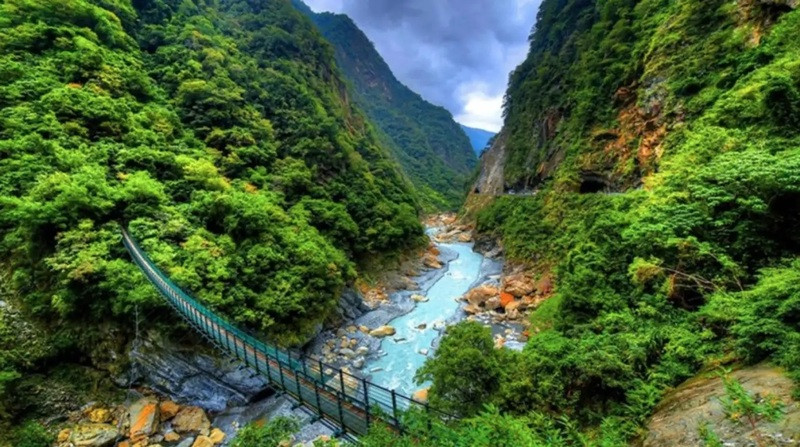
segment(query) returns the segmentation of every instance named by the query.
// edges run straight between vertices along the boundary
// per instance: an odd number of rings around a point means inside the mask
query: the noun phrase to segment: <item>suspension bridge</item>
[[[273,388],[290,396],[313,414],[315,419],[326,421],[337,428],[337,435],[357,436],[366,434],[374,422],[379,421],[398,431],[403,432],[402,413],[413,407],[423,408],[432,417],[451,419],[450,415],[434,409],[427,404],[378,385],[313,358],[260,341],[253,335],[229,323],[193,298],[170,280],[152,261],[123,226],[122,230],[123,242],[133,260],[170,306],[201,335],[225,354],[236,358],[266,377]]]

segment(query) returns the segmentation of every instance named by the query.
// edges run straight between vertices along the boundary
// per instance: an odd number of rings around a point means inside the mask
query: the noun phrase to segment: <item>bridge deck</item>
[[[235,357],[266,377],[274,388],[287,393],[318,416],[336,425],[344,433],[363,435],[368,431],[371,423],[376,419],[402,431],[400,412],[416,405],[443,417],[450,416],[432,409],[423,403],[342,371],[319,360],[306,357],[263,342],[221,318],[180,289],[155,265],[128,232],[123,228],[122,232],[124,244],[134,261],[157,290],[178,313],[205,338],[226,354]]]

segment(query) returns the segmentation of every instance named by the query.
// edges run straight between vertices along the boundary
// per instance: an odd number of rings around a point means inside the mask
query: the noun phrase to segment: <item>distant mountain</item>
[[[325,38],[334,46],[336,60],[349,82],[349,92],[356,105],[365,112],[375,126],[380,140],[394,155],[418,190],[424,207],[429,210],[458,208],[463,198],[464,183],[477,163],[477,158],[468,137],[446,109],[431,104],[397,80],[389,67],[366,36],[347,15],[326,13],[315,13],[299,0],[293,0],[295,7],[311,18]]]
[[[489,142],[496,134],[492,132],[481,129],[460,125],[468,137],[477,156],[479,156],[484,150]]]

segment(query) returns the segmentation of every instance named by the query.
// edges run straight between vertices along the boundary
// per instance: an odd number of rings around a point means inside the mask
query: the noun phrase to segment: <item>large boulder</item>
[[[221,411],[230,406],[244,406],[256,396],[264,393],[269,388],[266,377],[245,366],[239,361],[201,349],[196,345],[181,346],[154,332],[150,332],[139,348],[130,351],[131,362],[134,366],[131,373],[135,382],[145,384],[156,391],[176,401],[205,408],[212,411]]]
[[[440,269],[443,265],[436,255],[429,252],[423,256],[423,266],[433,269]]]
[[[485,303],[485,308],[488,310],[495,310],[501,307],[502,307],[500,297],[496,296],[489,298]]]
[[[700,429],[705,423],[720,439],[724,445],[739,446],[755,445],[756,433],[748,423],[743,424],[733,421],[725,413],[720,399],[726,395],[724,382],[714,373],[699,376],[684,383],[666,395],[657,407],[647,426],[647,433],[642,444],[645,447],[689,446],[703,445],[700,435]],[[791,397],[794,385],[781,369],[765,365],[758,365],[736,371],[731,374],[732,378],[738,380],[749,394],[762,398],[771,396],[783,402],[783,416],[779,421],[772,423],[763,420],[757,423],[758,436],[767,439],[800,439],[800,404]]]
[[[191,433],[203,435],[208,435],[210,428],[210,422],[202,408],[194,406],[189,406],[181,409],[173,419],[172,422],[173,429],[178,433]]]
[[[521,297],[532,294],[535,290],[535,284],[531,279],[524,274],[515,274],[505,278],[504,291],[516,297]]]
[[[380,337],[378,338],[395,335],[396,329],[391,326],[386,325],[377,328],[370,331],[369,335],[375,337]]]
[[[108,424],[94,423],[77,425],[71,432],[69,440],[75,447],[104,447],[113,445],[119,434],[116,427]]]
[[[464,297],[467,302],[473,305],[478,306],[482,305],[488,300],[493,297],[497,296],[499,292],[496,286],[485,284],[472,289],[466,293]]]
[[[418,402],[423,403],[427,403],[428,401],[429,388],[423,388],[413,393],[413,399]]]
[[[145,439],[152,435],[158,430],[159,422],[159,405],[157,400],[150,398],[143,398],[133,404],[129,409],[129,438],[135,442]]]
[[[179,412],[180,406],[175,402],[170,400],[166,400],[159,404],[159,409],[160,417],[162,421],[166,421],[174,417]]]

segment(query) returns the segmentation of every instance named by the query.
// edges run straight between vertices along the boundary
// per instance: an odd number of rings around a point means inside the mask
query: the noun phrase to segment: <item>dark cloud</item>
[[[369,37],[400,80],[431,102],[445,106],[464,124],[497,130],[500,122],[499,104],[506,87],[508,74],[525,56],[528,46],[527,39],[534,22],[540,0],[307,0],[308,4],[316,11],[329,11],[347,13]]]

